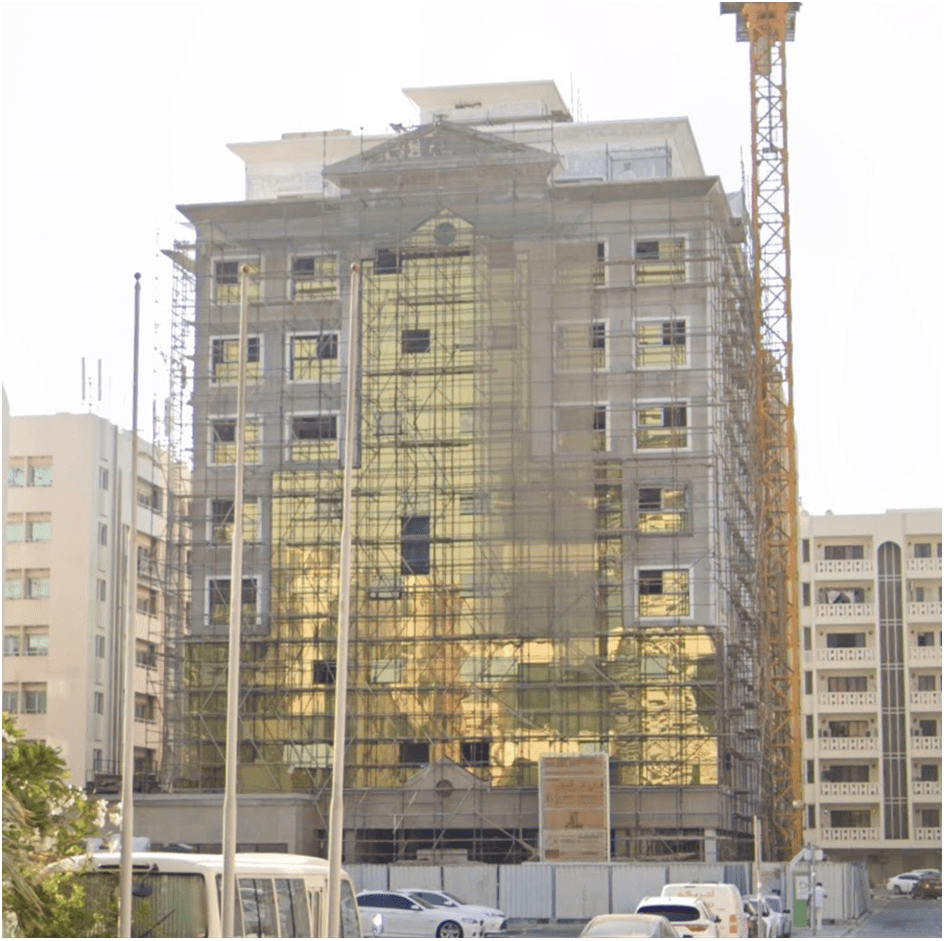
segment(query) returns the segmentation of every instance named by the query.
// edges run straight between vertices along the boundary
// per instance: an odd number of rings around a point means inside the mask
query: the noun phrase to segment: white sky
[[[244,198],[243,164],[224,145],[339,127],[376,134],[393,122],[416,124],[419,115],[401,90],[413,86],[552,79],[581,120],[689,116],[707,173],[720,175],[727,190],[740,188],[742,158],[750,160],[748,46],[734,42],[734,17],[720,15],[718,2],[434,2],[360,3],[2,3],[2,322],[3,380],[13,415],[83,410],[80,359],[103,360],[104,399],[94,410],[129,427],[134,271],[142,272],[141,423],[147,434],[153,401],[167,395],[157,344],[166,329],[170,304],[169,264],[158,251],[185,236],[175,205]],[[796,416],[802,503],[812,512],[858,513],[941,505],[941,269],[944,253],[941,170],[944,4],[806,1],[798,16],[797,39],[787,49]]]

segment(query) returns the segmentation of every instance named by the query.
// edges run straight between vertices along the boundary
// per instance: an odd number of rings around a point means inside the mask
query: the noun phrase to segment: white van
[[[661,893],[665,897],[693,897],[702,900],[710,911],[719,917],[720,921],[717,925],[719,938],[748,938],[748,918],[744,908],[744,902],[739,888],[733,884],[721,883],[676,883],[664,886]]]

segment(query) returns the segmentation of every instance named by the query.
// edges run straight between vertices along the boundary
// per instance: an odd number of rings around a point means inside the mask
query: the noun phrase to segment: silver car
[[[503,936],[507,934],[507,918],[501,910],[481,905],[465,902],[458,897],[443,890],[438,890],[418,888],[403,888],[396,891],[405,893],[435,907],[456,910],[463,909],[471,912],[483,921],[483,935],[488,936]]]

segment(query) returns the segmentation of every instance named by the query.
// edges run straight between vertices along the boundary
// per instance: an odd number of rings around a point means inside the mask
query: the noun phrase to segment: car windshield
[[[408,894],[411,899],[428,908],[436,907],[450,904],[451,900],[446,896],[440,893],[425,891],[411,891]]]
[[[676,923],[680,923],[691,922],[700,920],[700,913],[698,909],[693,906],[685,905],[647,905],[639,908],[637,914],[649,914],[662,915],[671,922]]]

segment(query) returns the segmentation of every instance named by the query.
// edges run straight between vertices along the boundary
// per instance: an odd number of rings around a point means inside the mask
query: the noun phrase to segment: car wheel
[[[901,895],[902,891],[899,885],[895,885],[893,888],[893,893],[896,895]]]
[[[460,938],[464,937],[463,931],[460,925],[453,921],[445,921],[438,926],[436,936],[440,938]]]

